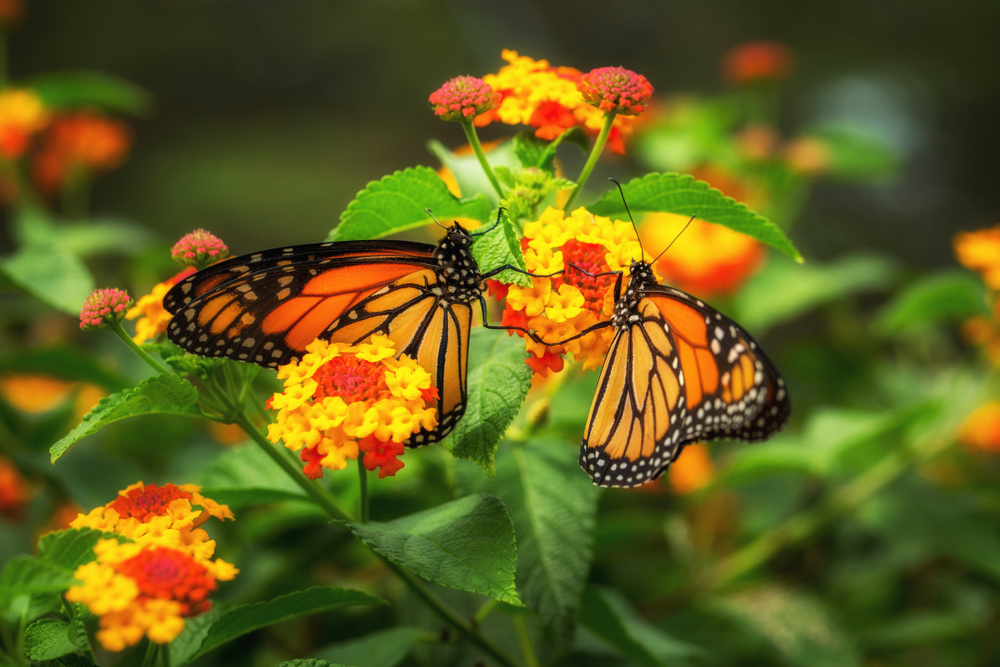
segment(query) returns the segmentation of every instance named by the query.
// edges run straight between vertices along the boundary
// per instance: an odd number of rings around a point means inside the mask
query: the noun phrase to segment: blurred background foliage
[[[364,183],[410,165],[441,166],[426,144],[430,137],[452,150],[465,142],[458,126],[440,124],[429,111],[426,96],[448,77],[498,71],[502,47],[583,70],[618,63],[645,75],[656,88],[655,105],[620,155],[600,162],[587,204],[608,175],[623,181],[651,170],[694,173],[784,227],[808,261],[804,266],[711,237],[668,254],[659,269],[742,323],[762,341],[787,378],[795,409],[789,431],[763,445],[720,443],[689,448],[663,482],[634,491],[595,492],[564,443],[579,439],[597,375],[570,368],[554,393],[541,382],[522,419],[536,419],[542,435],[522,452],[559,487],[525,488],[510,447],[500,446],[497,482],[432,448],[409,454],[399,478],[373,487],[372,517],[389,520],[470,492],[493,492],[509,504],[523,550],[520,515],[551,493],[578,500],[565,516],[580,530],[563,545],[594,553],[573,644],[566,651],[533,625],[543,664],[978,665],[1000,661],[1000,491],[998,382],[992,370],[1000,348],[988,262],[965,262],[987,273],[987,283],[954,262],[953,235],[998,223],[998,80],[997,3],[768,3],[424,2],[77,2],[39,0],[7,36],[8,79],[36,90],[48,106],[100,111],[120,144],[117,158],[75,180],[67,171],[49,201],[62,218],[59,248],[30,244],[47,236],[48,218],[5,211],[0,244],[7,272],[26,281],[45,274],[42,262],[86,262],[98,285],[117,284],[140,296],[173,273],[166,249],[183,233],[204,226],[224,239],[234,253],[323,239]],[[257,633],[198,663],[267,665],[310,654],[346,664],[470,665],[482,657],[461,646],[437,642],[441,625],[404,592],[356,541],[305,503],[281,501],[284,481],[261,476],[230,430],[157,416],[107,429],[53,468],[45,450],[103,395],[134,384],[145,371],[107,336],[81,337],[73,317],[74,291],[90,291],[70,274],[65,303],[45,304],[9,289],[3,291],[0,372],[3,463],[0,467],[0,559],[33,550],[36,536],[137,481],[200,482],[237,510],[238,521],[220,531],[220,553],[244,571],[223,597],[247,602],[318,582],[367,588],[395,601],[393,607],[331,614]],[[780,85],[728,86],[722,63],[732,46],[761,38],[786,44],[792,65]],[[516,653],[517,611],[504,608],[485,619],[483,630]],[[274,504],[256,508],[235,490],[249,479],[272,489]],[[472,615],[484,600],[440,588],[454,607]],[[352,475],[331,476],[346,506],[357,496]],[[559,152],[566,174],[577,174],[584,155],[568,146]],[[735,269],[722,284],[718,258],[731,250]],[[485,142],[510,134],[498,123],[480,130]],[[664,247],[656,228],[646,220],[647,249]]]

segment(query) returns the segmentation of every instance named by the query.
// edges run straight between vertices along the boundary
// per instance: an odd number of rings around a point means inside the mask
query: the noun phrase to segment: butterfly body
[[[360,241],[303,245],[260,252],[234,258],[215,264],[178,283],[164,298],[164,307],[174,315],[167,329],[168,338],[186,351],[205,356],[220,356],[273,368],[301,358],[308,344],[317,339],[356,344],[376,334],[389,336],[398,354],[410,356],[431,373],[433,386],[438,390],[438,427],[417,434],[407,444],[415,447],[442,439],[465,411],[468,344],[474,302],[482,301],[482,275],[470,248],[475,238],[455,223],[437,246],[403,241]]]
[[[599,486],[630,487],[647,483],[662,474],[686,444],[704,439],[729,438],[752,441],[765,440],[783,427],[791,410],[783,378],[755,341],[742,327],[701,301],[681,291],[658,284],[647,262],[632,262],[629,280],[623,292],[620,278],[615,287],[615,306],[610,324],[616,331],[600,378],[581,447],[580,464]]]

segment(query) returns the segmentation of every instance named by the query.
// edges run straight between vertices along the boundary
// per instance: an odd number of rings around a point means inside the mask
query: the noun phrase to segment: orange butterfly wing
[[[791,408],[782,377],[745,329],[708,306],[678,290],[660,286],[646,287],[638,305],[638,318],[615,336],[601,375],[582,444],[580,463],[599,486],[634,487],[657,478],[678,455],[685,444],[703,439],[732,438],[750,441],[764,440],[785,425]]]
[[[167,332],[170,339],[185,350],[205,356],[221,356],[273,368],[301,357],[309,343],[318,338],[355,344],[374,334],[385,334],[393,340],[399,353],[411,356],[430,372],[438,394],[438,428],[417,434],[408,445],[422,445],[444,438],[464,412],[466,396],[466,366],[472,311],[469,303],[442,303],[431,245],[394,241],[361,241],[304,245],[251,254],[216,264],[178,283],[164,298],[164,307],[174,315]]]

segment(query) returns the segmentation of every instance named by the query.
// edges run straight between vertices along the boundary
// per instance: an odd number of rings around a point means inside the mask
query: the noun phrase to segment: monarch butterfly
[[[617,271],[612,319],[592,326],[572,338],[609,326],[616,329],[600,378],[583,436],[579,462],[597,486],[634,487],[658,478],[678,456],[685,445],[703,439],[730,438],[753,442],[766,439],[784,427],[790,413],[790,402],[783,378],[759,345],[741,326],[698,299],[679,290],[658,284],[647,261],[632,261],[628,281],[622,292],[622,273]]]
[[[431,373],[433,386],[438,390],[438,426],[414,435],[408,446],[419,446],[442,440],[465,412],[467,391],[466,372],[473,303],[479,301],[486,328],[517,328],[489,326],[486,321],[486,307],[481,288],[482,281],[505,270],[527,273],[508,264],[482,274],[470,249],[475,238],[489,232],[499,224],[499,213],[496,225],[475,235],[455,223],[436,246],[406,241],[358,241],[311,244],[269,250],[233,258],[211,266],[176,284],[164,298],[164,308],[173,315],[167,330],[168,338],[186,351],[205,356],[225,357],[273,368],[299,358],[315,338],[356,344],[377,333],[389,336],[399,354],[407,354]]]

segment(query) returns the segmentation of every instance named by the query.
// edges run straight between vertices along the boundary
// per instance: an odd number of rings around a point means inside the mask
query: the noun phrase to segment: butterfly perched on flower
[[[567,341],[605,327],[613,327],[616,331],[601,373],[583,437],[579,463],[597,485],[609,487],[637,487],[659,477],[678,456],[686,444],[708,439],[729,438],[753,442],[766,439],[784,427],[790,413],[790,403],[783,377],[754,339],[739,325],[696,297],[658,283],[649,263],[641,259],[631,262],[623,290],[623,273],[615,271],[614,308],[611,319],[594,324]],[[566,271],[581,269],[571,266]]]
[[[436,246],[407,241],[358,241],[322,243],[267,250],[225,260],[180,281],[163,299],[164,308],[174,315],[166,331],[169,339],[186,351],[203,356],[228,358],[274,368],[301,358],[308,344],[317,339],[356,344],[377,333],[390,337],[399,355],[405,354],[429,371],[437,392],[438,426],[415,434],[407,445],[419,446],[443,439],[463,414],[466,406],[468,345],[474,305],[478,300],[485,319],[486,310],[481,287],[482,281],[505,270],[522,271],[508,264],[482,274],[470,248],[476,238],[494,229],[472,234],[455,223]]]

